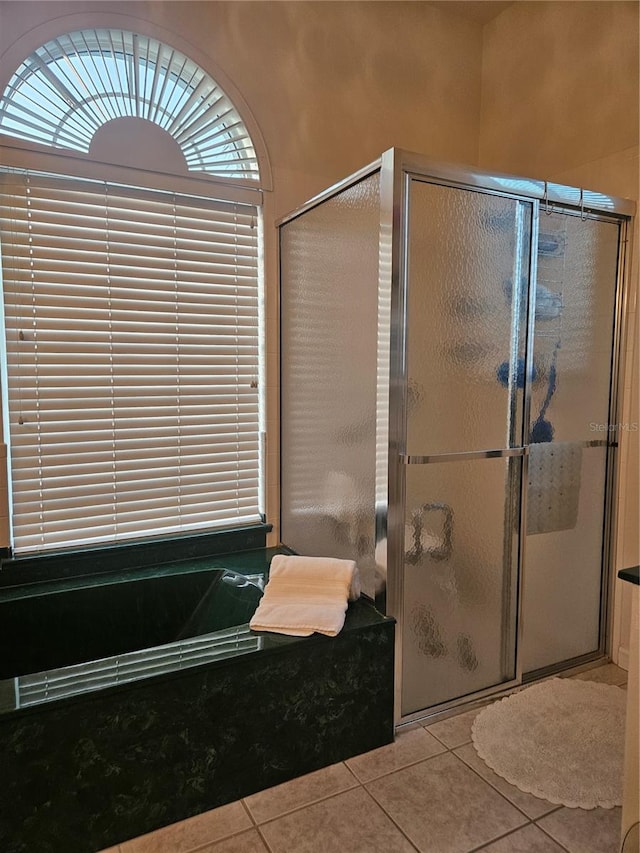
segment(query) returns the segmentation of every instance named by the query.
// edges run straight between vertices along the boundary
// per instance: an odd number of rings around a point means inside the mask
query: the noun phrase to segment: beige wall
[[[515,2],[484,28],[481,127],[479,151],[482,165],[510,172],[545,178],[638,146],[638,3],[608,1],[528,2]],[[637,193],[637,180],[630,190]]]

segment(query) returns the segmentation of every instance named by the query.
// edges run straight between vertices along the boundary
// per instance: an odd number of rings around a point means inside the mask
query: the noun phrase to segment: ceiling
[[[443,0],[436,2],[431,1],[429,5],[457,14],[484,24],[491,20],[512,4],[512,2],[495,2],[491,0]]]

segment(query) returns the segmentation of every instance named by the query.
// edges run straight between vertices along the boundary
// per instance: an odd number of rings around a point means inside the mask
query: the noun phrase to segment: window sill
[[[267,523],[249,526],[175,537],[161,537],[87,549],[55,552],[3,559],[0,565],[0,587],[5,587],[91,575],[96,575],[205,557],[266,547],[266,537],[273,527]]]

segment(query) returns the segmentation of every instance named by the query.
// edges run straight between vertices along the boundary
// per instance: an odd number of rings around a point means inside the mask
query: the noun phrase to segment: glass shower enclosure
[[[279,223],[281,276],[281,540],[299,553],[350,558],[358,562],[365,593],[396,620],[396,721],[416,719],[601,656],[606,650],[616,448],[618,362],[624,306],[625,251],[633,203],[554,184],[432,163],[420,156],[393,149],[372,164],[314,199]]]

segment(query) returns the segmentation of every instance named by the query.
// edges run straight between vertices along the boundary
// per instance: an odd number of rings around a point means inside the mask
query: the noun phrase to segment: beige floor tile
[[[446,747],[421,726],[417,725],[403,730],[396,734],[395,742],[348,760],[346,764],[363,783],[381,776],[445,751]]]
[[[609,663],[592,669],[581,672],[570,677],[577,679],[593,681],[611,684],[619,686],[626,683],[628,678],[628,674],[626,670],[612,663]]]
[[[477,715],[482,709],[480,706],[469,711],[458,714],[425,726],[426,730],[440,740],[447,748],[451,749],[462,745],[471,741],[471,727],[474,720]]]
[[[528,825],[505,837],[482,848],[480,853],[564,853],[563,849],[534,825]]]
[[[536,819],[558,808],[557,805],[536,797],[531,794],[521,791],[494,772],[480,757],[471,743],[457,749],[453,752],[518,808],[526,814],[530,819]]]
[[[250,830],[216,843],[202,847],[198,847],[196,853],[269,853],[257,830]]]
[[[537,824],[571,853],[618,853],[620,842],[621,820],[621,808],[589,810],[563,808],[540,819]]]
[[[444,753],[367,784],[367,788],[393,820],[422,853],[465,853],[475,847],[485,844],[526,823],[524,815],[514,807],[452,753]]]
[[[121,853],[189,853],[194,849],[253,827],[252,822],[241,802],[235,802],[168,826],[120,845]]]
[[[415,849],[362,787],[358,787],[262,825],[260,829],[272,853],[415,853]]]
[[[357,786],[358,782],[350,771],[341,762],[284,783],[246,798],[245,803],[254,819],[258,824],[307,805]]]

